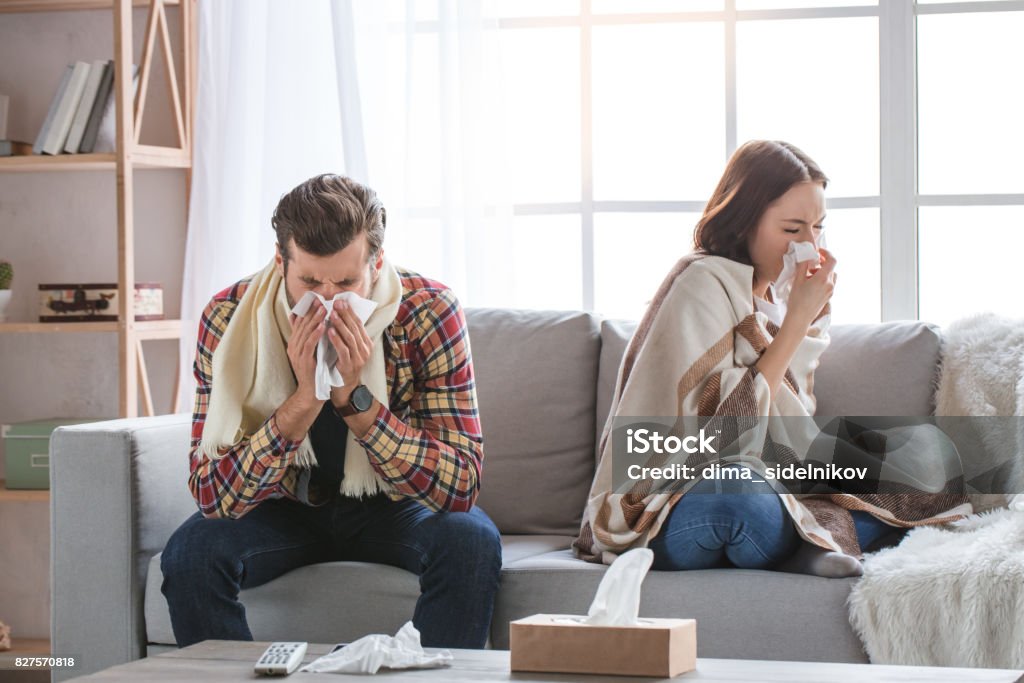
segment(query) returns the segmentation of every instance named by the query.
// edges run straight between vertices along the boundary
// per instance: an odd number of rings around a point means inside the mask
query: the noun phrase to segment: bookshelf
[[[180,169],[185,175],[184,205],[187,211],[191,178],[197,46],[197,0],[0,0],[0,14],[38,12],[65,13],[80,10],[109,10],[113,28],[114,83],[112,93],[116,118],[115,152],[110,153],[27,156],[0,158],[0,174],[53,172],[108,173],[115,178],[117,279],[119,296],[118,321],[109,322],[63,323],[13,322],[0,323],[0,335],[59,335],[104,334],[116,339],[118,379],[118,414],[123,417],[155,414],[142,343],[150,340],[178,340],[183,333],[181,320],[136,321],[134,317],[135,259],[135,173],[153,169]],[[162,56],[166,72],[166,86],[172,110],[171,123],[176,146],[157,146],[140,143],[140,132],[145,121],[147,92],[152,85],[153,64]],[[42,505],[49,505],[49,490],[10,490],[0,479],[0,511],[17,507],[27,520],[37,516]],[[0,655],[0,660],[15,654],[51,654],[52,646],[50,639],[23,639],[15,630],[12,650]],[[138,58],[133,37],[133,8],[145,8],[145,30]],[[171,40],[167,19],[169,11],[179,12],[180,39]],[[138,64],[138,88],[133,96],[131,65]],[[177,376],[174,382],[171,412],[177,412]],[[21,586],[18,591],[46,591],[49,585],[35,587]],[[1,541],[0,546],[11,553],[20,550]],[[59,173],[46,182],[61,183]]]
[[[139,414],[140,403],[143,414],[154,415],[143,346],[143,341],[177,339],[183,334],[181,320],[135,321],[133,311],[135,279],[134,200],[134,172],[150,169],[181,169],[186,175],[184,200],[187,214],[189,184],[191,180],[197,28],[196,0],[0,0],[0,13],[49,12],[112,9],[114,78],[113,91],[116,116],[116,149],[114,153],[17,156],[0,158],[0,173],[67,172],[106,172],[116,174],[118,295],[118,322],[52,323],[14,322],[0,323],[0,334],[38,334],[109,333],[118,335],[119,416],[133,417]],[[140,144],[140,134],[145,118],[146,96],[150,86],[153,63],[161,54],[166,67],[176,147]],[[136,59],[132,35],[133,6],[148,8],[141,59]],[[180,13],[182,31],[178,44],[171,40],[166,13],[171,7]],[[135,63],[139,65],[137,93],[132,94],[132,80],[124,66]],[[176,376],[170,412],[178,411]],[[179,75],[174,56],[177,50],[183,67]]]
[[[6,489],[6,480],[0,479],[0,502],[48,502],[50,497],[49,490],[15,489]]]
[[[11,649],[6,651],[0,651],[0,671],[13,669],[13,658],[17,656],[36,655],[47,655],[51,653],[51,639],[33,639],[19,638],[16,632],[12,635]],[[48,490],[17,490],[7,489],[5,480],[0,479],[0,506],[10,503],[48,503],[50,496]]]

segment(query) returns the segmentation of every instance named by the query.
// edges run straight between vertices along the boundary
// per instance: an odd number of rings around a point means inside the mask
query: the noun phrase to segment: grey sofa
[[[575,559],[570,551],[595,466],[595,445],[608,411],[619,362],[635,323],[604,320],[586,313],[472,309],[467,311],[485,439],[485,466],[480,503],[503,533],[504,570],[491,631],[491,647],[508,648],[508,621],[539,612],[585,613],[605,568]],[[190,416],[182,414],[80,425],[57,430],[52,441],[52,635],[54,651],[81,655],[77,676],[175,647],[161,584],[160,552],[173,530],[197,508],[187,488]],[[765,571],[723,569],[687,572],[651,572],[645,580],[641,616],[697,618],[700,656],[817,661],[864,662],[867,658],[848,622],[845,602],[853,581]],[[302,568],[241,594],[256,639],[342,643],[372,632],[393,633],[411,616],[418,593],[417,576],[396,568],[360,563],[325,563]],[[816,376],[819,415],[930,415],[941,339],[936,327],[914,321],[876,325],[838,326]],[[56,671],[55,681],[72,674]]]

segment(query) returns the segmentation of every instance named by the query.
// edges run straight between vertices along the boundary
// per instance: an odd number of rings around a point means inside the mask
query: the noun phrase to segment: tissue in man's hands
[[[510,623],[511,671],[528,671],[670,677],[696,668],[696,621],[691,619],[638,618],[641,585],[654,557],[651,549],[639,548],[620,555],[607,570],[598,588],[587,617],[567,615],[539,614]]]
[[[436,668],[449,666],[454,659],[450,651],[444,650],[432,655],[425,652],[420,644],[420,634],[410,620],[392,637],[381,634],[373,634],[365,636],[340,649],[323,656],[300,669],[301,672],[357,673],[374,674],[381,668],[398,669],[423,668]]]
[[[315,390],[318,401],[330,399],[331,388],[344,386],[344,382],[336,366],[338,358],[337,353],[326,333],[319,341],[316,351],[317,364],[315,372]],[[292,313],[300,317],[306,315],[314,301],[318,300],[327,308],[325,318],[329,320],[334,312],[333,303],[340,300],[347,301],[364,325],[377,306],[375,302],[361,297],[353,292],[343,292],[338,294],[328,302],[324,297],[315,292],[307,291],[292,309]]]

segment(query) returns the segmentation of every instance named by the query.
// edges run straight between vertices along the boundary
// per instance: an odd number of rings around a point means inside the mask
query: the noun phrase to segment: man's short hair
[[[286,268],[290,255],[288,251],[292,238],[301,250],[319,256],[329,256],[345,248],[364,232],[368,240],[370,260],[376,257],[383,243],[386,221],[385,209],[373,190],[347,177],[333,174],[321,174],[303,182],[281,198],[272,216],[272,223]]]

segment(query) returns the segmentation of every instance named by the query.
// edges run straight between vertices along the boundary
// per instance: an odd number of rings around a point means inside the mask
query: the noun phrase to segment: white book
[[[7,132],[9,101],[9,96],[0,93],[0,140],[4,140],[8,139]]]
[[[73,65],[68,65],[65,69],[59,86],[52,100],[43,124],[33,146],[33,154],[42,154],[44,144],[51,128],[56,111],[63,98],[64,93],[70,80],[73,69]]]
[[[70,130],[73,118],[79,102],[82,96],[90,68],[90,64],[80,61],[75,63],[67,88],[55,114],[52,125],[43,148],[43,154],[57,155],[61,153]]]
[[[77,153],[96,97],[106,62],[102,61],[95,61],[90,65],[87,80],[72,123],[64,149],[68,153]]]

